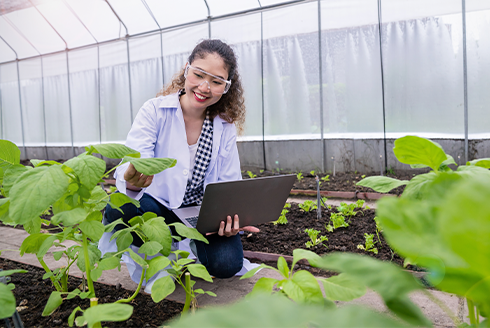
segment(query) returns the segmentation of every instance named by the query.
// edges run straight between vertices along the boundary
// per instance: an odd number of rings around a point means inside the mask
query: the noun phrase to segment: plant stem
[[[116,301],[115,303],[128,303],[132,301],[138,294],[142,286],[143,281],[146,273],[147,268],[144,268],[142,272],[138,286],[132,296],[126,299],[121,299]],[[144,259],[146,262],[147,258],[147,254],[146,253]]]
[[[51,276],[50,278],[55,288],[58,292],[60,292],[62,291],[61,287],[57,281],[55,280],[54,276]],[[48,273],[52,272],[46,264],[42,258],[38,258],[39,261],[42,266],[46,272],[47,273]]]
[[[190,273],[186,272],[185,275],[185,285],[183,286],[185,290],[186,294],[186,298],[184,307],[181,314],[181,317],[184,317],[190,307],[192,297],[191,292],[191,291]]]
[[[467,304],[469,312],[469,317],[471,326],[472,325],[476,325],[476,321],[475,312],[473,301],[467,298]]]
[[[433,302],[441,308],[451,319],[455,324],[455,325],[459,327],[462,324],[458,317],[448,308],[446,304],[445,304],[440,300],[428,291],[425,289],[423,289],[423,293]]]
[[[95,297],[95,292],[91,275],[88,247],[87,239],[85,234],[82,231],[83,248],[86,273],[88,287],[91,294],[95,300],[94,302],[91,297],[90,304],[91,307],[97,305],[97,300]]]
[[[61,276],[62,289],[63,292],[68,292],[67,282],[68,278],[68,276],[66,272],[64,272]]]

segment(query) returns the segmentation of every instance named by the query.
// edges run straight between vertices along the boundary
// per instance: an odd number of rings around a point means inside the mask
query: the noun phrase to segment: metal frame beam
[[[463,46],[463,74],[464,90],[463,88],[464,96],[464,149],[465,163],[469,161],[469,147],[468,136],[469,132],[468,117],[468,96],[467,73],[467,58],[466,35],[466,11],[465,0],[462,0],[462,12]]]

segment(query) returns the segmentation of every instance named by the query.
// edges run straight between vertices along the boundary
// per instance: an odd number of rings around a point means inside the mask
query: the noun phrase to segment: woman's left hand
[[[238,215],[235,214],[233,221],[231,216],[227,216],[227,220],[225,225],[225,221],[221,221],[220,226],[218,233],[219,234],[217,235],[230,237],[235,235],[240,231],[254,232],[258,232],[261,230],[257,228],[252,226],[250,226],[240,227],[239,223],[239,219]],[[208,235],[213,233],[209,233],[206,235]]]

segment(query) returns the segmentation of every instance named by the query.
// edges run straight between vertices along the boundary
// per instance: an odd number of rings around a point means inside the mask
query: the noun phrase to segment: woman
[[[132,164],[123,165],[115,171],[116,185],[119,191],[140,201],[141,207],[137,208],[131,204],[125,204],[122,209],[125,215],[107,205],[104,222],[110,223],[122,217],[126,222],[133,217],[150,211],[165,218],[167,223],[179,222],[172,209],[201,203],[206,185],[211,182],[235,180],[242,179],[236,141],[236,131],[242,131],[245,115],[245,110],[241,83],[237,68],[237,61],[233,51],[228,45],[218,40],[204,40],[196,46],[192,52],[184,69],[153,99],[146,102],[137,114],[127,138],[126,145],[140,152],[143,158],[156,157],[177,159],[177,165],[154,176],[146,176],[135,170]],[[197,256],[210,274],[220,278],[226,278],[235,275],[243,266],[243,248],[238,234],[240,230],[258,232],[256,227],[240,227],[237,214],[221,222],[219,230],[216,234],[206,236],[210,244],[196,241]],[[134,235],[133,243],[136,247],[141,245],[141,239]]]

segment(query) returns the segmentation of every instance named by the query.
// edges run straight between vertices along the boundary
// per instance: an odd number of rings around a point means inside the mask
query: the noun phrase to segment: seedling
[[[258,171],[260,172],[261,175],[264,171],[263,169],[262,169]]]
[[[258,177],[257,176],[257,175],[250,171],[248,171],[246,172],[251,179]]]
[[[320,179],[324,182],[326,182],[330,181],[329,176],[330,175],[327,175],[323,177]]]
[[[345,218],[343,214],[341,213],[331,213],[330,218],[331,221],[333,225],[333,229],[336,229],[342,227],[348,227],[349,225],[346,221],[345,223]]]
[[[375,215],[374,220],[376,224],[376,234],[378,238],[378,243],[380,244],[380,248],[382,244],[381,241],[379,234],[379,233],[383,231],[382,230],[379,219]]]
[[[364,235],[365,239],[365,246],[364,246],[361,244],[358,245],[357,248],[363,250],[367,252],[371,252],[375,254],[378,254],[378,249],[375,247],[373,246],[375,245],[374,238],[374,234],[369,234],[365,233]]]
[[[305,243],[306,247],[309,248],[316,246],[320,244],[328,248],[328,246],[324,244],[323,245],[323,241],[328,241],[328,238],[325,236],[318,236],[320,233],[320,231],[311,228],[309,229],[305,229],[304,232],[307,233],[310,239],[311,240]]]
[[[305,212],[308,212],[317,209],[317,205],[314,201],[310,200],[307,200],[302,203],[303,204],[298,204],[299,208]]]
[[[291,206],[291,204],[290,203],[286,203],[284,206],[284,207],[278,220],[274,221],[273,222],[274,226],[275,225],[279,224],[284,225],[288,223],[288,221],[286,217],[286,215],[289,211],[285,208],[290,208]]]
[[[366,176],[367,175],[361,175],[361,177],[363,180]]]
[[[300,172],[298,173],[297,174],[297,180],[300,181],[304,178],[302,173]]]
[[[313,169],[311,172],[310,170],[310,175],[315,176],[315,172]]]

